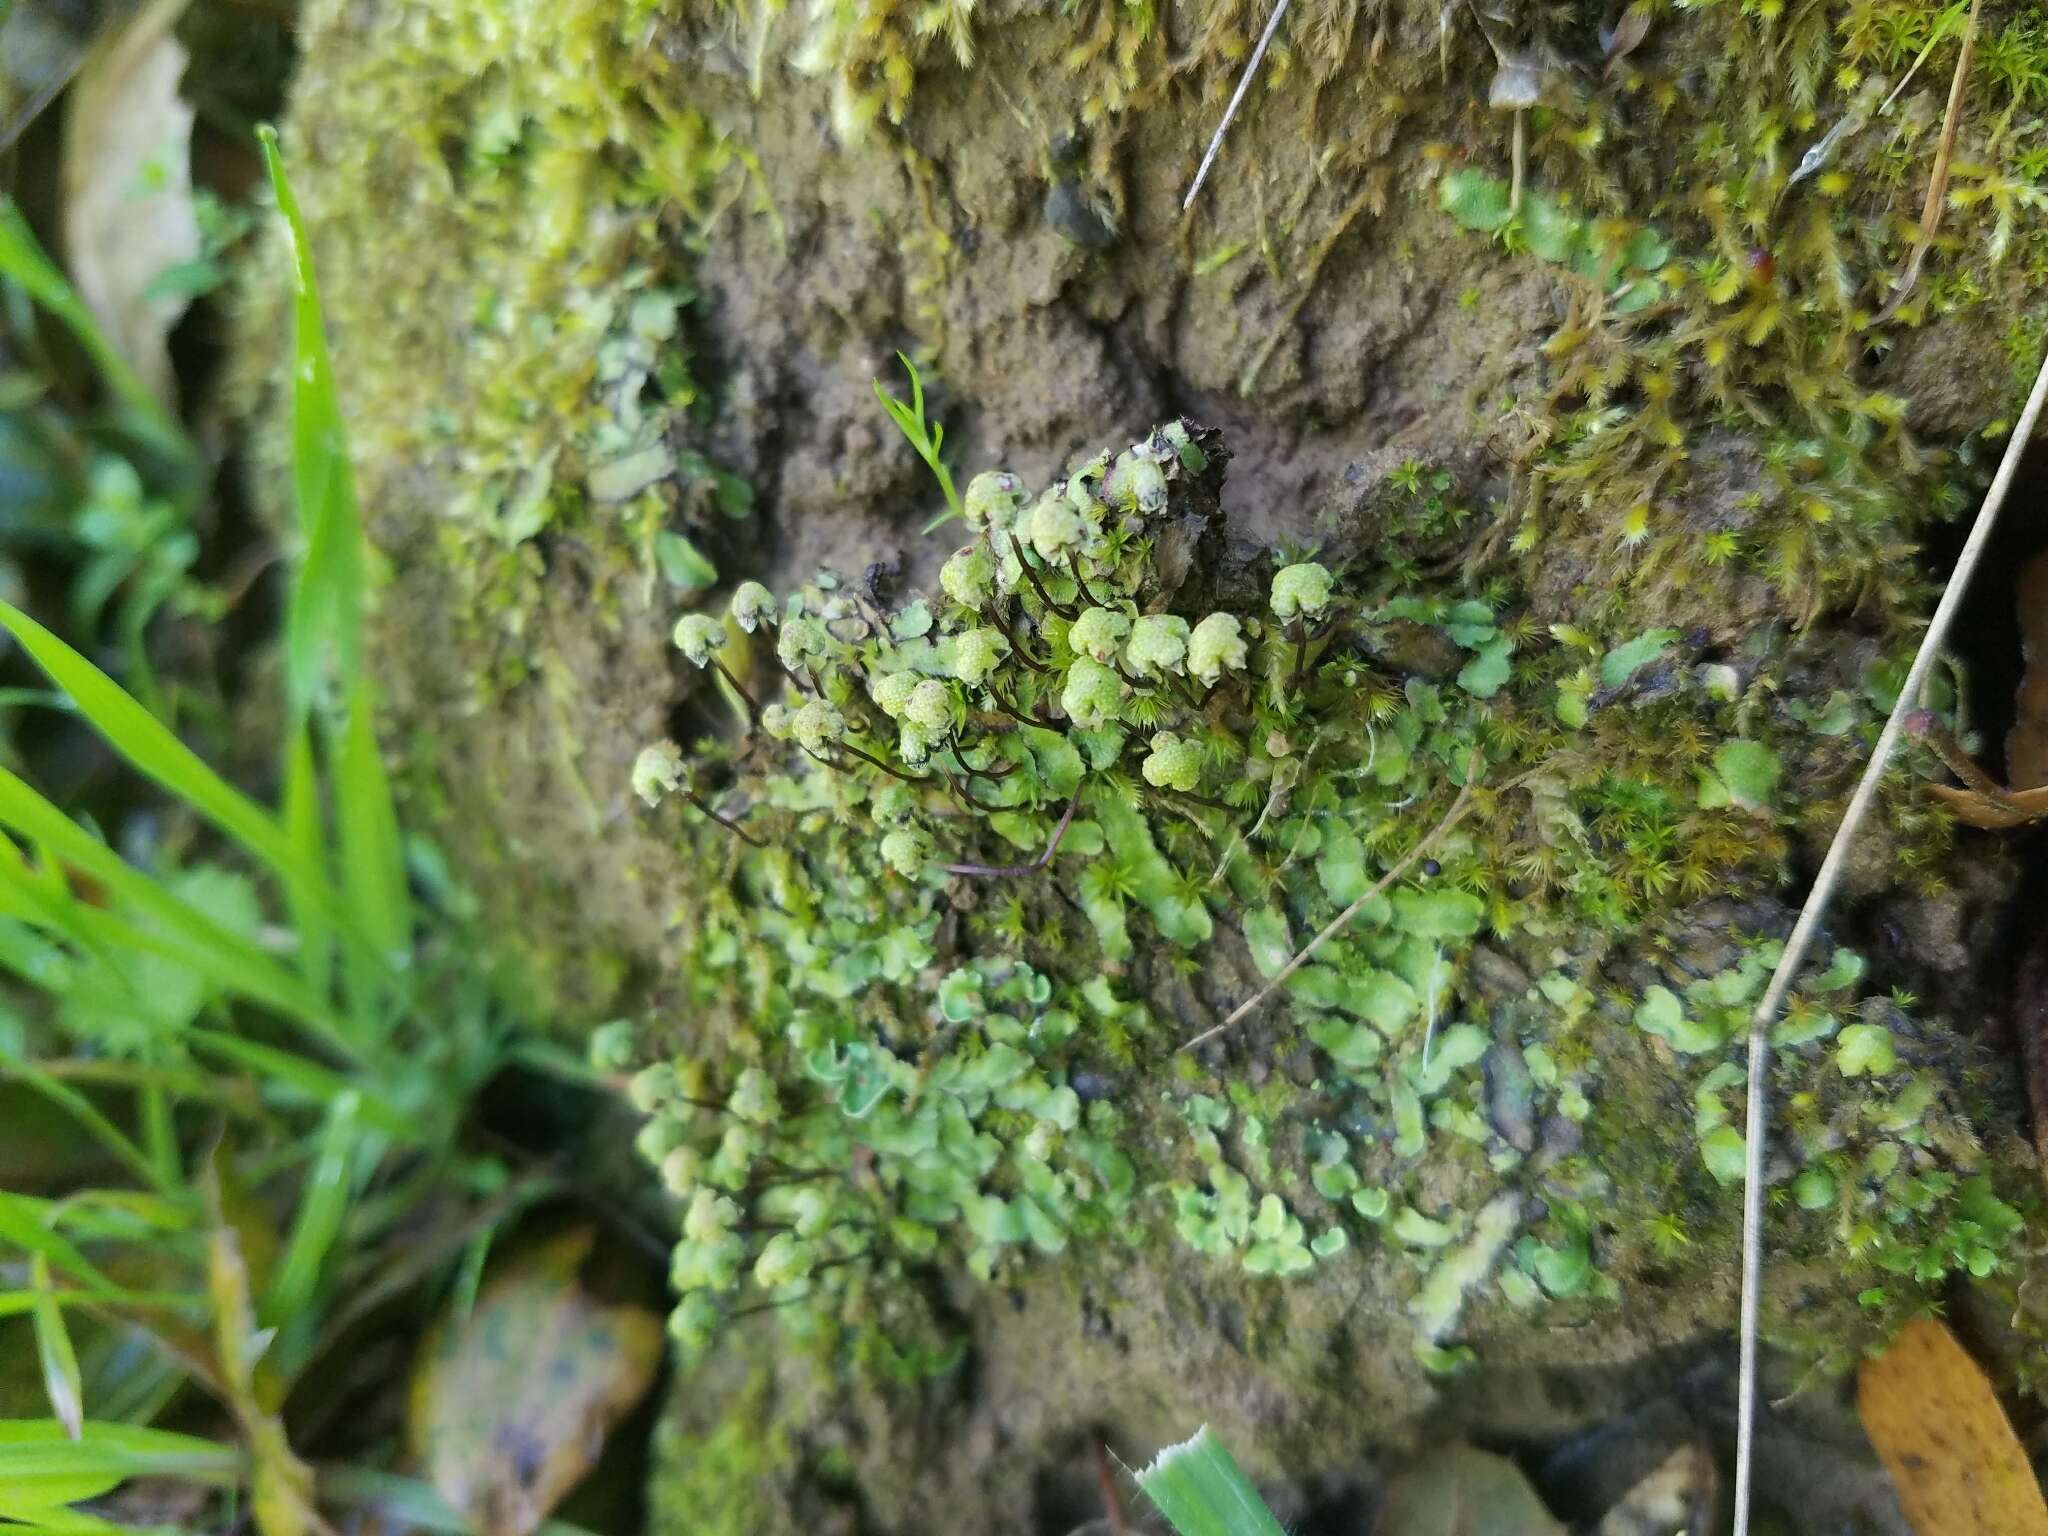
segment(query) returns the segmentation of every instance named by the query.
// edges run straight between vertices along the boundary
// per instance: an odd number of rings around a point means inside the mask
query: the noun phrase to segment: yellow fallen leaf
[[[663,1348],[660,1316],[645,1306],[600,1300],[584,1284],[584,1270],[597,1240],[594,1229],[571,1229],[515,1257],[490,1278],[467,1317],[442,1320],[427,1340],[412,1384],[408,1416],[411,1447],[431,1484],[485,1536],[529,1536],[597,1460],[607,1435],[652,1383]]]
[[[1893,1480],[1901,1508],[1919,1536],[2048,1536],[2048,1508],[2025,1454],[1987,1378],[1943,1324],[1930,1318],[1908,1323],[1884,1354],[1863,1364],[1857,1404],[1865,1429]]]

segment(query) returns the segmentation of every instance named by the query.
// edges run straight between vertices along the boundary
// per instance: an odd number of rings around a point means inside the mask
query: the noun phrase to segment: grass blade
[[[11,1243],[33,1257],[45,1260],[81,1282],[103,1289],[119,1288],[68,1239],[48,1226],[44,1220],[50,1203],[0,1190],[0,1241]]]
[[[306,543],[286,619],[287,683],[293,715],[304,718],[328,669],[351,683],[358,674],[361,656],[363,543],[345,432],[324,332],[313,262],[301,214],[282,162],[274,129],[259,129],[263,156],[290,239],[295,275],[292,387],[292,475],[300,532]]]
[[[884,390],[879,379],[871,382],[875,396],[900,431],[927,465],[938,482],[947,502],[948,511],[928,522],[922,531],[928,533],[950,520],[964,516],[963,506],[950,472],[942,459],[943,424],[927,421],[921,375],[909,358],[900,351],[896,354],[910,378],[913,399],[907,405]]]
[[[375,735],[369,688],[360,678],[352,688],[335,769],[335,791],[344,896],[355,928],[376,950],[367,966],[359,962],[352,968],[351,995],[360,1010],[368,1011],[409,946],[413,922],[400,833],[389,782]]]
[[[61,1289],[50,1292],[50,1304],[59,1309],[71,1307],[98,1307],[118,1310],[148,1312],[183,1312],[198,1316],[204,1316],[206,1302],[201,1298],[183,1293],[88,1289]],[[39,1303],[39,1293],[32,1289],[0,1290],[0,1319],[34,1313]]]
[[[54,1510],[70,1503],[103,1495],[133,1476],[171,1476],[225,1487],[240,1481],[243,1460],[235,1449],[195,1437],[126,1425],[87,1421],[74,1441],[55,1420],[0,1420],[0,1507],[0,1512]]]
[[[1,1511],[24,1530],[47,1533],[51,1536],[182,1536],[175,1527],[121,1525],[82,1511],[63,1507]]]
[[[268,1294],[259,1307],[259,1320],[267,1326],[283,1326],[302,1316],[310,1307],[327,1258],[339,1234],[352,1191],[352,1173],[359,1136],[360,1095],[348,1090],[333,1101],[323,1128],[318,1156],[307,1178],[286,1250]]]
[[[302,866],[327,878],[327,844],[311,732],[303,721],[292,731],[284,767],[283,820],[285,831]],[[326,997],[332,980],[333,929],[318,905],[288,893],[292,921],[300,944],[300,968],[309,989]]]
[[[1137,1475],[1139,1484],[1181,1536],[1284,1536],[1282,1529],[1227,1450],[1205,1424],[1191,1439],[1163,1449],[1152,1464]]]
[[[169,729],[88,659],[13,605],[0,601],[0,624],[18,640],[40,668],[65,691],[116,752],[165,791],[188,804],[289,883],[302,886],[316,899],[324,894],[324,881],[299,863],[298,852],[275,817],[212,770]]]
[[[0,823],[40,846],[50,856],[95,878],[121,905],[161,926],[156,934],[101,908],[74,902],[59,904],[16,848],[0,845],[0,891],[10,892],[33,904],[42,919],[81,946],[109,945],[158,952],[197,971],[227,993],[257,1001],[298,1022],[344,1053],[355,1054],[345,1028],[329,1007],[296,976],[252,942],[222,926],[127,863],[11,772],[0,768]]]
[[[176,1187],[163,1183],[161,1172],[131,1139],[123,1133],[81,1093],[66,1083],[57,1080],[28,1062],[0,1063],[0,1077],[23,1085],[64,1109],[119,1161],[145,1183],[153,1186],[166,1197],[176,1196]]]
[[[371,1127],[408,1145],[417,1144],[426,1126],[418,1114],[405,1112],[381,1097],[364,1092],[342,1074],[293,1052],[224,1032],[196,1026],[187,1031],[187,1040],[196,1048],[228,1060],[257,1074],[272,1094],[283,1090],[312,1105],[330,1104],[346,1093],[358,1093],[362,1117]]]
[[[18,283],[30,298],[67,326],[120,401],[138,416],[163,448],[188,461],[196,455],[183,431],[104,332],[77,291],[41,247],[13,199],[0,196],[0,273]]]
[[[33,1329],[46,1393],[54,1415],[72,1441],[80,1439],[83,1428],[83,1385],[77,1358],[60,1307],[56,1303],[47,1255],[39,1251],[31,1259],[31,1284],[34,1292]]]

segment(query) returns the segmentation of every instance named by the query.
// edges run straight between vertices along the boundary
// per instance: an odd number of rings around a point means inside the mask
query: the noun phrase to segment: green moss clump
[[[1688,899],[1769,882],[1783,862],[1786,794],[1839,794],[1852,766],[1843,735],[1875,706],[1774,703],[1783,657],[1687,662],[1685,637],[1657,630],[1617,644],[1535,631],[1500,586],[1466,597],[1398,584],[1403,562],[1336,572],[1311,559],[1232,574],[1217,557],[1222,444],[1175,421],[1030,496],[1012,475],[978,477],[965,496],[976,537],[948,562],[947,599],[887,613],[826,577],[787,596],[774,620],[744,591],[755,634],[695,616],[676,626],[696,662],[779,681],[735,741],[696,744],[678,834],[707,878],[674,937],[685,1004],[648,1038],[674,1037],[632,1080],[653,1155],[683,1211],[673,1331],[688,1360],[757,1307],[823,1344],[860,1338],[891,1292],[928,1267],[958,1265],[986,1281],[1031,1257],[1134,1242],[1155,1229],[1259,1282],[1370,1261],[1396,1276],[1425,1362],[1448,1370],[1468,1300],[1611,1299],[1631,1263],[1686,1240],[1654,1224],[1691,1203],[1711,1226],[1732,1212],[1728,1065],[1678,1068],[1728,1051],[1772,952],[1751,942],[1723,973],[1599,999],[1600,963],[1642,938],[1675,943]],[[1805,1181],[1785,1240],[1923,1282],[1992,1265],[2009,1234],[1954,1108],[1880,1043],[1882,1009],[1841,998],[1843,961],[1788,1016],[1780,1067],[1796,1079],[1799,1155],[1831,1179],[1826,1201]],[[1262,1013],[1200,1058],[1175,1048],[1287,965],[1339,913],[1357,907]],[[1475,810],[1411,877],[1373,895],[1375,879],[1435,824],[1469,778]],[[1504,989],[1472,969],[1480,935],[1550,969]],[[637,776],[656,802],[681,771]]]

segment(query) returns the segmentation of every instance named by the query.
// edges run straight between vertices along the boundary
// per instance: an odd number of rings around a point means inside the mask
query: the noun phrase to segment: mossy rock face
[[[1469,1364],[1549,1385],[1649,1363],[1733,1318],[1743,1017],[1896,683],[1927,590],[1910,556],[1937,514],[1965,503],[2043,319],[2026,297],[2044,248],[1999,224],[2042,133],[2021,85],[1994,78],[1965,119],[1969,192],[1900,316],[1872,322],[1910,248],[1930,100],[1910,93],[1795,182],[1800,155],[1919,50],[1910,19],[1814,6],[1778,22],[1717,5],[1667,13],[1609,69],[1592,21],[1477,22],[1430,5],[1299,3],[1192,216],[1179,199],[1262,16],[1247,7],[699,7],[378,3],[312,6],[288,143],[312,223],[373,539],[388,559],[380,657],[412,818],[438,836],[532,970],[537,1010],[595,1049],[651,1113],[642,1144],[678,1195],[679,1385],[656,1503],[673,1529],[1039,1529],[1096,1427],[1133,1455],[1209,1421],[1262,1473],[1316,1474],[1412,1436]],[[1837,951],[1805,985],[1781,1035],[1769,1321],[1776,1338],[1830,1364],[1954,1271],[1995,1271],[2012,1237],[2009,1074],[1950,1021],[1980,1013],[1986,945],[1964,916],[2011,893],[2002,855],[1958,856],[1906,778],[1857,869]],[[892,353],[916,357],[971,517],[922,535],[945,499],[873,393],[908,394]],[[1458,805],[1462,819],[1247,1020],[1188,1052]],[[1510,66],[1542,77],[1520,200],[1507,183],[1514,114],[1488,111],[1488,84]]]

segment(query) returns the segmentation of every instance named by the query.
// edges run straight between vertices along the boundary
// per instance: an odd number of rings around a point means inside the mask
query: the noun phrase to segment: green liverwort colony
[[[648,1118],[640,1140],[681,1209],[672,1335],[691,1359],[736,1315],[768,1307],[806,1336],[899,1339],[916,1272],[943,1261],[986,1279],[1030,1253],[1172,1241],[1231,1264],[1253,1284],[1359,1261],[1386,1266],[1425,1360],[1439,1363],[1468,1303],[1614,1294],[1595,1250],[1663,1252],[1688,1188],[1711,1216],[1730,1154],[1724,1094],[1762,939],[1739,936],[1730,978],[1616,997],[1599,965],[1625,936],[1668,928],[1681,904],[1776,871],[1785,847],[1774,796],[1782,755],[1823,773],[1830,739],[1744,700],[1773,658],[1688,663],[1678,637],[1660,630],[1614,646],[1504,617],[1511,592],[1417,592],[1412,563],[1340,574],[1312,558],[1233,569],[1220,536],[1221,444],[1176,421],[1034,494],[1011,473],[979,474],[961,497],[972,539],[943,564],[939,596],[889,612],[825,575],[778,601],[755,581],[737,587],[726,614],[682,617],[674,642],[745,718],[733,738],[647,747],[631,786],[688,843],[691,895],[675,914],[681,992],[663,1020],[605,1027],[591,1047]],[[1992,1262],[2004,1209],[1979,1182],[1958,1216],[1965,1135],[1930,1136],[1954,1119],[1841,1000],[1795,1008],[1785,1065],[1807,1077],[1839,1030],[1839,1071],[1797,1101],[1798,1204],[1817,1224],[1810,1235],[1921,1277]],[[1676,1096],[1668,1162],[1604,1163],[1589,1123],[1611,1095],[1634,1126]],[[1337,913],[1359,907],[1261,1009],[1196,1053],[1178,1049],[1279,975]],[[1470,780],[1471,813],[1402,880],[1362,901]],[[1848,1092],[1891,1073],[1882,1096]]]

